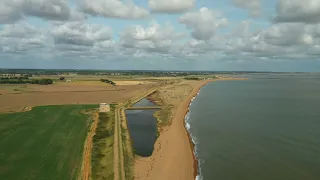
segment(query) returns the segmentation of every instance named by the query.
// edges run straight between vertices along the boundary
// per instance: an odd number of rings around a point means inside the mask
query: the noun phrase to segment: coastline
[[[214,80],[210,80],[212,81],[207,81],[203,83],[200,84],[200,86],[194,88],[190,94],[187,100],[188,107],[186,110],[184,121],[184,126],[187,133],[190,145],[190,149],[191,148],[193,153],[192,154],[193,161],[194,175],[194,179],[196,179],[199,174],[199,162],[196,156],[195,151],[195,146],[196,146],[192,139],[191,134],[187,128],[186,123],[187,125],[187,118],[188,114],[190,111],[190,107],[192,103],[192,101],[196,98],[200,91],[202,87],[203,87],[209,83],[212,82],[214,82]]]
[[[176,105],[171,125],[164,127],[155,143],[153,154],[149,157],[144,158],[142,157],[135,157],[134,176],[136,180],[183,180],[195,180],[197,177],[200,170],[198,166],[200,165],[197,159],[195,152],[196,147],[186,126],[186,117],[189,111],[190,104],[197,95],[201,88],[211,82],[223,80],[245,80],[242,78],[226,78],[222,79],[218,79],[197,81],[185,81],[185,83],[180,85],[176,85],[172,88],[180,88],[173,91],[177,91],[174,97],[179,94],[185,97]],[[186,92],[180,89],[185,89],[187,85],[191,89],[187,94],[182,94]],[[169,90],[163,90],[166,92],[172,92]]]
[[[192,149],[192,156],[194,163],[193,165],[194,169],[194,179],[196,180],[198,175],[201,177],[201,175],[199,169],[199,161],[196,156],[195,151],[196,145],[193,141],[191,134],[187,128],[186,126],[188,118],[187,120],[188,113],[190,112],[190,107],[192,103],[193,100],[199,95],[201,88],[212,82],[218,81],[229,80],[247,80],[247,78],[222,78],[224,79],[220,79],[208,80],[203,83],[199,84],[199,86],[194,87],[187,100],[188,100],[188,106],[186,110],[184,121],[184,126],[187,133],[191,149]]]

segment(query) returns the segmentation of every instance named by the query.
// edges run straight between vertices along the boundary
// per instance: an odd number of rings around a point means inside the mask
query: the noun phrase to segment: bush
[[[117,84],[112,81],[107,79],[100,79],[101,83],[102,82],[108,83],[114,86]]]

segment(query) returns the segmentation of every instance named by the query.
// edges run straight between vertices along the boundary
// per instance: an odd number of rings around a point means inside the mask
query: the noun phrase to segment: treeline
[[[12,76],[8,77],[1,77],[1,80],[5,80],[16,79],[29,79],[29,76],[21,76],[17,77],[15,76]]]
[[[100,79],[101,83],[102,82],[108,83],[114,86],[116,85],[116,83],[110,80],[106,79]]]
[[[201,78],[195,77],[186,77],[183,79],[190,80],[201,80]]]
[[[0,80],[0,84],[35,84],[44,85],[48,85],[53,83],[53,80],[51,79],[31,79],[25,78],[27,79],[23,78],[19,77],[20,78],[14,78],[2,77]]]
[[[0,73],[0,76],[7,77],[12,77],[16,78],[21,77],[31,77],[34,75],[30,74],[6,74]]]

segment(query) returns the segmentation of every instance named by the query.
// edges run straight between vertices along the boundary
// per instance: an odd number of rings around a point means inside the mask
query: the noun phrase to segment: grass
[[[81,172],[81,168],[83,155],[83,149],[87,134],[92,121],[90,114],[84,114],[80,112],[84,109],[93,108],[97,108],[97,105],[57,105],[53,106],[44,106],[34,107],[31,111],[16,113],[0,114],[0,179],[14,179],[27,180],[31,179],[60,180],[74,180],[78,179]]]
[[[132,150],[133,150],[129,135],[129,131],[126,129],[121,125],[121,135],[123,151],[124,165],[125,174],[126,180],[133,180],[134,178],[133,172],[134,160],[134,156]]]
[[[154,116],[157,120],[158,128],[157,136],[159,136],[159,128],[166,126],[171,124],[172,112],[173,114],[174,107],[172,104],[168,104],[164,102],[164,101],[161,97],[159,91],[155,91],[155,92],[148,96],[147,98],[149,98],[153,101],[156,102],[157,105],[162,106],[162,108],[154,113]]]
[[[160,110],[155,112],[154,115],[156,118],[158,122],[158,126],[163,127],[171,124],[171,119],[174,106],[169,104],[167,105],[162,106],[162,110],[161,108]]]
[[[92,174],[91,176],[92,180],[113,180],[114,178],[113,166],[114,158],[113,143],[114,145],[114,127],[115,123],[114,118],[115,117],[114,112],[113,106],[111,106],[112,108],[110,112],[106,113],[99,113],[99,120],[95,135],[94,134],[93,140],[92,161],[91,166],[92,164]]]

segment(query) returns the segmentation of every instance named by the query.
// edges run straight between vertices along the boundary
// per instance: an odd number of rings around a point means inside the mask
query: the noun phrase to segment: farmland
[[[81,172],[84,145],[91,123],[91,119],[90,115],[81,113],[82,109],[97,108],[97,105],[53,105],[51,106],[43,106],[35,107],[30,111],[24,112],[0,114],[0,179],[16,179],[27,180],[32,179],[55,180],[77,180]]]
[[[41,85],[28,84],[24,85],[0,85],[0,112],[15,112],[26,106],[34,107],[32,106],[51,105],[76,104],[98,104],[102,102],[108,103],[124,101],[132,97],[136,96],[147,89],[151,88],[153,84],[131,85],[126,85],[112,86],[106,83],[101,82],[97,81],[79,81],[68,83],[66,82],[56,83],[47,86]]]
[[[48,85],[26,84],[0,84],[0,112],[15,112],[20,111],[26,106],[30,107],[48,105],[79,104],[98,104],[102,102],[109,103],[120,102],[138,95],[146,90],[151,88],[159,83],[160,80],[136,79],[131,77],[121,76],[106,76],[62,74],[64,75],[34,75],[28,78],[32,80],[39,79],[53,79],[53,84]],[[101,79],[107,79],[116,83],[116,87],[104,82],[101,82]],[[62,76],[65,80],[59,80]]]

